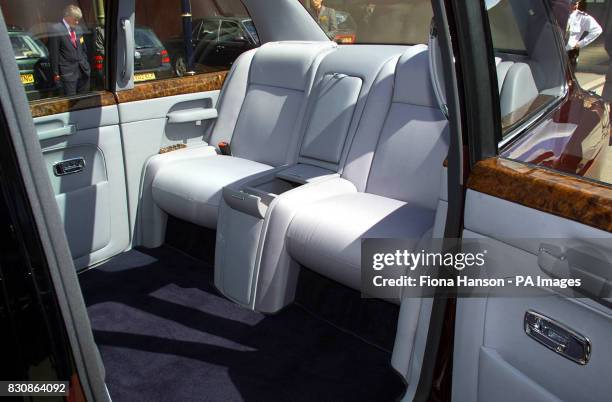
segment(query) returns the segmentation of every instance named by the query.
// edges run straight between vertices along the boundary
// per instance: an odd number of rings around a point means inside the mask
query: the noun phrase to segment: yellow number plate
[[[151,72],[148,73],[134,74],[134,82],[139,82],[157,79],[155,73]]]
[[[34,75],[32,74],[22,74],[20,75],[21,83],[25,85],[34,83]]]

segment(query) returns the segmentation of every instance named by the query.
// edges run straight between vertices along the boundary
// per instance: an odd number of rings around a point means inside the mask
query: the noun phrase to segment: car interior
[[[428,43],[411,45],[379,44],[340,45],[330,40],[298,1],[243,0],[262,45],[239,55],[228,72],[214,72],[154,83],[161,89],[144,91],[148,83],[134,85],[132,73],[119,63],[114,68],[117,95],[107,102],[101,94],[98,106],[50,114],[53,105],[42,101],[33,111],[34,123],[89,317],[110,397],[117,400],[151,400],[162,394],[173,400],[412,400],[424,361],[433,299],[403,297],[400,292],[392,299],[362,298],[361,243],[364,238],[402,238],[416,251],[431,239],[444,239],[449,203],[447,162],[451,139],[444,72],[436,30],[431,28]],[[589,366],[554,365],[550,352],[524,336],[522,323],[504,317],[521,317],[525,308],[553,311],[568,322],[579,318],[604,357],[612,351],[610,313],[593,304],[558,298],[482,298],[457,301],[452,400],[561,400],[574,400],[588,384],[593,400],[606,400],[607,386],[589,377],[593,371],[611,369],[610,360],[594,358]],[[495,50],[495,64],[503,128],[512,131],[525,115],[547,105],[567,90],[563,66],[555,64],[551,36],[556,32],[542,3],[534,0],[508,0],[501,3],[515,17],[518,42]],[[521,237],[553,237],[562,233],[600,240],[607,253],[610,233],[472,190],[466,192],[463,236],[490,240],[501,252],[529,265],[537,264],[539,245],[509,241]],[[116,53],[121,54],[133,45],[134,13],[128,2],[118,2]],[[198,90],[176,94],[174,87],[200,85]],[[499,269],[513,270],[509,261],[498,261]],[[566,375],[584,384],[573,389]],[[287,24],[277,24],[279,14]]]

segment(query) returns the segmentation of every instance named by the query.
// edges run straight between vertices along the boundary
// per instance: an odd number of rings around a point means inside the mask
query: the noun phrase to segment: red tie
[[[70,33],[71,41],[73,45],[75,48],[77,47],[76,34],[73,28],[72,30],[71,28]]]

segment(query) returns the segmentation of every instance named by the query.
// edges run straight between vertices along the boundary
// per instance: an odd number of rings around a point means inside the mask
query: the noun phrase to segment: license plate
[[[155,73],[151,72],[148,73],[134,74],[134,82],[139,82],[157,79]]]
[[[35,82],[34,79],[34,75],[32,74],[21,74],[20,76],[21,82],[23,85],[32,84]]]

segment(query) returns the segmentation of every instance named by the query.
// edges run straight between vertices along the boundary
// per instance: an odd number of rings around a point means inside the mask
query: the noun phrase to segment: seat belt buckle
[[[222,141],[218,143],[218,147],[222,155],[231,156],[231,150],[230,145],[229,143],[225,141]]]

